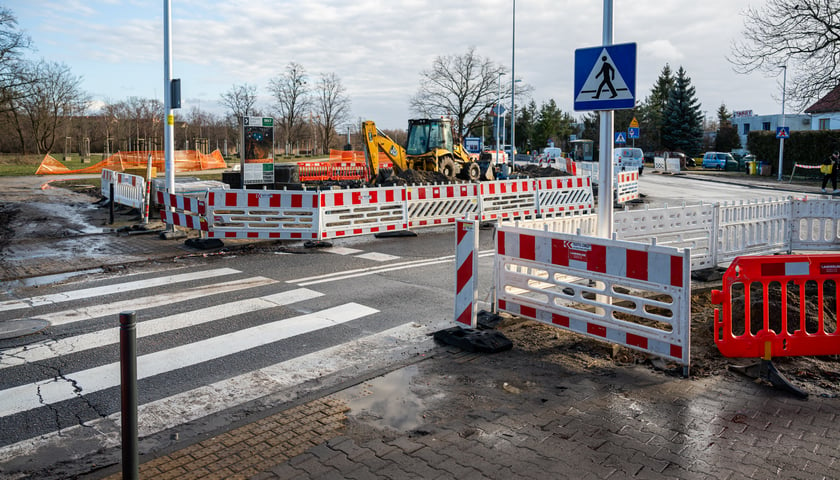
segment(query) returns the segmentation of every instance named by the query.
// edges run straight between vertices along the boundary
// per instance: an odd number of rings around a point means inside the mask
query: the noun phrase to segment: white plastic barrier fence
[[[585,214],[590,213],[594,207],[594,197],[592,193],[591,183],[588,178],[574,177],[557,177],[555,178],[540,178],[534,180],[537,193],[537,210],[540,216],[545,217]]]
[[[791,219],[791,199],[767,199],[735,203],[727,203],[716,206],[718,214],[714,257],[717,263],[728,263],[740,255],[749,255],[770,254],[789,249],[789,223]]]
[[[585,236],[553,233],[501,225],[496,231],[495,288],[499,310],[649,353],[689,366],[690,328],[690,268],[688,250]]]
[[[114,203],[140,209],[141,211],[145,209],[145,199],[146,183],[144,177],[103,169],[101,173],[101,192],[104,197],[110,199],[110,186],[114,185],[114,198],[111,199]]]
[[[211,190],[207,196],[207,216],[213,224],[208,237],[213,238],[228,238],[279,239],[283,240],[302,239],[317,239],[319,228],[318,191]]]
[[[421,227],[446,224],[450,224],[467,215],[475,215],[478,211],[478,204],[479,188],[477,184],[449,184],[447,185],[427,185],[407,187],[407,203],[409,223],[409,227]]]
[[[616,179],[617,179],[614,192],[614,199],[616,203],[623,203],[640,198],[638,183],[639,174],[638,171],[632,171],[630,172],[621,172],[617,174]]]
[[[716,230],[716,206],[712,204],[702,204],[677,207],[647,208],[640,210],[626,210],[614,212],[614,231],[619,239],[645,243],[650,243],[653,238],[658,245],[669,246],[682,249],[691,248],[691,270],[711,268],[716,265],[714,253],[714,237]]]
[[[476,304],[478,297],[478,280],[477,276],[478,254],[478,224],[477,220],[461,219],[456,219],[456,258],[455,281],[456,287],[454,320],[462,325],[472,328],[476,328],[477,320]]]
[[[509,221],[504,221],[500,224],[508,226],[518,226],[522,228],[541,230],[554,233],[580,234],[583,235],[596,235],[597,231],[597,214],[589,213],[588,214],[569,216],[546,218]]]
[[[206,202],[197,198],[181,195],[167,194],[161,191],[157,191],[157,203],[163,207],[160,212],[162,221],[168,224],[196,230],[203,232],[209,231],[209,226],[206,219]]]
[[[681,171],[680,162],[680,158],[674,158],[654,157],[654,171],[661,171],[673,173],[678,173]]]
[[[798,250],[818,250],[837,249],[840,244],[840,201],[820,198],[791,200],[792,215],[790,248]]]
[[[320,191],[320,239],[408,230],[408,220],[406,192],[405,187],[382,187],[378,188]]]

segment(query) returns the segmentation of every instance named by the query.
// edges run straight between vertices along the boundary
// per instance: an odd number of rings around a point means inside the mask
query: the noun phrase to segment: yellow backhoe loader
[[[482,169],[479,164],[470,158],[463,145],[454,142],[452,133],[451,120],[444,118],[438,119],[421,119],[409,120],[407,147],[403,148],[389,137],[377,129],[373,121],[363,121],[362,126],[363,141],[366,160],[374,181],[379,175],[379,153],[382,152],[392,163],[396,173],[409,169],[439,172],[451,179],[458,177],[475,182],[481,177]],[[485,168],[492,176],[492,168]]]

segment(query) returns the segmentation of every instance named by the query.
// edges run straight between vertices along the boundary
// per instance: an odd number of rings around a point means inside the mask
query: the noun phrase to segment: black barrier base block
[[[189,239],[185,241],[185,245],[189,247],[204,250],[221,248],[225,245],[220,239],[214,238],[199,238],[195,239]]]
[[[334,245],[330,242],[326,241],[308,241],[304,243],[304,247],[307,248],[330,248]]]
[[[762,359],[760,362],[746,366],[739,366],[729,365],[729,370],[742,374],[750,378],[757,379],[761,379],[769,382],[775,387],[788,392],[801,399],[807,399],[809,394],[795,386],[780,372],[776,368],[772,361]]]
[[[477,313],[477,324],[479,329],[494,329],[499,324],[502,319],[500,315],[484,310],[482,310]]]
[[[397,231],[382,232],[374,234],[374,238],[383,238],[406,237],[418,237],[417,233],[407,230]]]
[[[458,347],[465,351],[470,352],[495,353],[510,350],[513,346],[512,342],[499,332],[492,330],[479,330],[457,326],[451,328],[438,331],[434,333],[434,339],[444,344]]]

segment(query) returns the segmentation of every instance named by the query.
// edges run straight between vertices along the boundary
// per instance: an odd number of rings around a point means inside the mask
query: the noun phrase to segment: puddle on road
[[[415,430],[423,423],[423,402],[410,388],[412,379],[418,375],[418,365],[410,365],[387,374],[373,379],[352,388],[335,394],[335,397],[345,402],[350,408],[349,414],[355,417],[360,421],[368,423],[380,428],[389,428],[404,432]]]
[[[7,291],[14,288],[40,286],[63,282],[74,277],[92,274],[102,273],[104,270],[101,268],[89,269],[50,275],[39,276],[3,282],[0,282],[0,291]]]

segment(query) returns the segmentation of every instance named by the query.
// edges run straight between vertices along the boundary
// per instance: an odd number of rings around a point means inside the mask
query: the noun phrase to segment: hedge
[[[819,164],[835,150],[840,150],[840,130],[826,130],[808,131],[790,131],[790,138],[785,140],[783,162],[783,174],[790,174],[795,163],[814,165]],[[748,149],[759,161],[768,163],[774,167],[778,167],[779,144],[780,140],[775,138],[775,132],[767,131],[751,131],[748,136]]]

